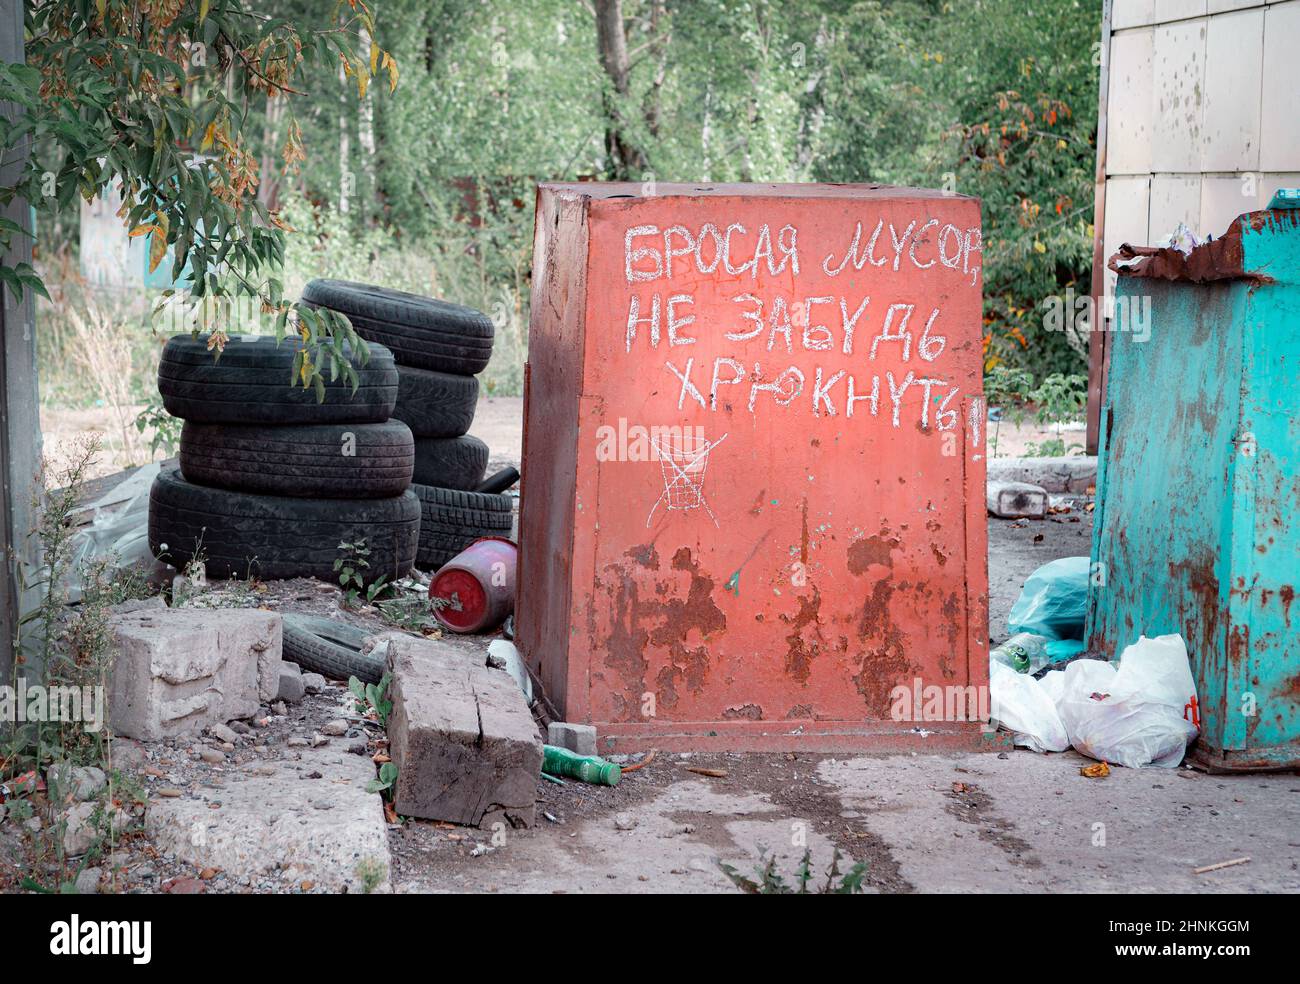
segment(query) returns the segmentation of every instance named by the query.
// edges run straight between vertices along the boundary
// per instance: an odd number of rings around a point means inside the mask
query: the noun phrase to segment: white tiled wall
[[[1300,0],[1114,0],[1109,66],[1106,205],[1104,247],[1108,256],[1124,241],[1155,243],[1182,221],[1200,234],[1220,235],[1238,214],[1264,207],[1277,187],[1300,187]]]

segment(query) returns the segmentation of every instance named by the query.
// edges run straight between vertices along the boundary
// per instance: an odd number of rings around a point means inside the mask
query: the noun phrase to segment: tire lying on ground
[[[421,517],[417,563],[422,570],[435,571],[476,540],[486,536],[509,536],[512,528],[513,500],[509,495],[471,492],[415,484],[410,487],[420,501]]]
[[[485,314],[471,308],[431,298],[386,288],[333,279],[317,279],[307,283],[300,300],[311,306],[327,308],[346,315],[359,336],[390,348],[399,364],[416,368],[472,376],[485,368],[491,355],[494,332],[493,324]]]
[[[476,437],[467,435],[455,438],[432,438],[416,439],[414,443],[414,464],[412,482],[419,484],[458,490],[473,490],[483,481],[488,461],[489,450],[486,444]]]
[[[361,682],[378,684],[385,670],[384,659],[362,652],[362,647],[373,633],[334,619],[286,614],[283,618],[283,636],[282,655],[286,661],[295,662],[305,671],[316,672],[334,679],[346,680],[355,675]]]
[[[293,367],[300,345],[296,338],[287,338],[278,345],[273,337],[232,336],[217,361],[204,339],[178,334],[169,339],[162,352],[158,373],[158,387],[166,410],[173,416],[194,422],[240,424],[367,423],[388,420],[396,401],[398,378],[392,354],[380,345],[371,345],[369,361],[363,366],[353,359],[359,379],[356,393],[343,378],[326,383],[324,401],[319,403],[314,389],[294,385]]]
[[[421,503],[412,492],[383,499],[306,499],[238,492],[191,484],[173,467],[161,470],[150,491],[148,542],[153,555],[181,569],[197,558],[203,561],[207,575],[218,579],[255,577],[268,580],[309,577],[337,583],[334,561],[340,557],[339,544],[364,541],[368,566],[360,572],[368,583],[386,574],[390,581],[405,576],[413,566],[418,546]]]
[[[392,418],[405,422],[416,438],[442,438],[457,437],[466,433],[473,420],[480,385],[476,377],[398,366],[398,394]]]
[[[401,495],[410,484],[414,465],[414,442],[408,426],[392,419],[382,423],[271,426],[185,423],[181,433],[179,462],[185,480],[200,485],[280,496],[332,498],[387,498]]]

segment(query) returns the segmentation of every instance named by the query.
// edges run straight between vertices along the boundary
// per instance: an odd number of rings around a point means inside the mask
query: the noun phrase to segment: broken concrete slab
[[[481,657],[475,659],[458,646],[406,636],[390,640],[387,649],[388,666],[393,674],[390,693],[394,704],[388,723],[391,757],[398,770],[393,804],[399,814],[487,828],[502,822],[517,828],[534,824],[535,788],[542,761],[542,743],[522,693],[511,676],[487,667]]]
[[[550,722],[548,726],[547,744],[567,749],[579,755],[597,755],[597,736],[596,729],[589,725],[572,724],[567,722]]]
[[[197,734],[211,725],[254,715],[261,703],[275,699],[280,682],[281,615],[255,610],[164,609],[136,611],[112,616],[109,622],[116,652],[109,688],[109,721],[115,734],[146,740]]]
[[[1096,485],[1097,473],[1097,458],[1093,456],[1066,456],[1062,457],[1020,457],[990,458],[987,463],[987,477],[989,481],[1023,482],[1042,487],[1046,492],[1083,494]]]
[[[1041,519],[1046,516],[1048,505],[1048,494],[1042,487],[1024,482],[992,481],[987,482],[986,493],[986,502],[988,513],[1001,518],[1026,518]]]
[[[391,860],[381,796],[364,790],[376,771],[370,760],[327,748],[303,750],[298,758],[250,763],[245,769],[226,773],[221,786],[196,787],[186,797],[150,800],[145,821],[146,833],[157,848],[193,865],[197,869],[218,868],[236,881],[245,875],[253,882],[277,878],[286,891],[306,881],[327,892],[388,891]]]
[[[298,664],[283,660],[280,665],[277,694],[277,699],[291,703],[299,703],[306,694],[306,684]]]

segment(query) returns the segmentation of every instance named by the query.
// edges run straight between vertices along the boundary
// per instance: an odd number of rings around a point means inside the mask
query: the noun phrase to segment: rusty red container
[[[429,595],[436,619],[452,632],[469,633],[489,631],[500,625],[514,610],[517,556],[517,548],[513,542],[505,538],[487,537],[476,541],[440,568],[430,582]]]
[[[517,646],[563,720],[596,726],[602,754],[641,750],[840,750],[991,747],[977,702],[987,696],[988,662],[980,209],[977,200],[945,192],[863,185],[654,185],[584,183],[541,186],[538,196],[523,446]]]

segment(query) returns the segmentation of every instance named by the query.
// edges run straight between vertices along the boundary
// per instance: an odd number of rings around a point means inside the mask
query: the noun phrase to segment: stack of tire
[[[421,502],[409,488],[414,467],[414,439],[407,425],[391,418],[398,391],[398,375],[391,352],[375,344],[365,365],[345,350],[359,377],[356,391],[342,378],[327,384],[321,401],[314,390],[289,385],[297,368],[298,340],[248,336],[229,339],[217,360],[204,339],[179,334],[166,342],[159,365],[158,386],[167,412],[184,420],[178,467],[163,467],[151,490],[148,531],[151,552],[180,569],[200,560],[210,577],[280,579],[307,577],[336,581],[340,544],[351,544],[367,566],[356,565],[364,581],[405,577],[416,563]]]
[[[416,563],[421,570],[435,571],[481,536],[510,536],[514,501],[507,495],[476,491],[483,482],[490,452],[485,442],[469,435],[480,389],[476,375],[486,367],[492,352],[494,329],[489,317],[471,308],[397,290],[338,280],[316,279],[303,290],[302,301],[312,307],[329,309],[345,315],[362,338],[385,347],[395,360],[399,387],[392,417],[407,424],[414,436],[413,491],[420,501],[421,519]]]

